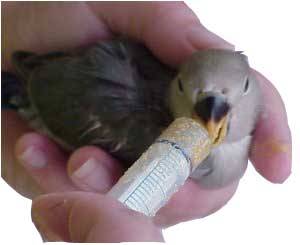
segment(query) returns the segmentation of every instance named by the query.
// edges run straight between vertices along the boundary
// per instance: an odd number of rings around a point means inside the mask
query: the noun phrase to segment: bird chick
[[[211,153],[201,165],[190,175],[195,181],[208,188],[216,188],[224,186],[241,177],[246,168],[251,137],[260,109],[260,92],[258,83],[251,72],[246,56],[238,52],[226,50],[205,50],[196,52],[176,71],[171,69],[156,59],[146,47],[139,43],[129,40],[118,39],[99,43],[86,49],[73,52],[58,52],[41,55],[22,51],[17,52],[12,56],[17,76],[22,80],[20,92],[12,97],[12,102],[35,129],[45,133],[56,141],[66,149],[73,150],[84,145],[98,145],[129,166],[136,161],[139,157],[174,119],[180,117],[191,117],[206,127],[215,145]]]

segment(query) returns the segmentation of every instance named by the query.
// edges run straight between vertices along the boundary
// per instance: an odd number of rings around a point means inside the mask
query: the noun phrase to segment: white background
[[[282,185],[274,185],[269,183],[256,173],[250,164],[235,196],[222,210],[204,219],[192,221],[180,224],[164,231],[166,241],[172,243],[188,244],[192,242],[199,244],[300,244],[300,168],[299,164],[300,136],[300,84],[300,8],[297,1],[266,1],[256,0],[248,1],[228,0],[224,1],[210,0],[188,1],[189,6],[197,13],[203,24],[230,42],[235,44],[237,50],[244,50],[250,61],[251,65],[268,77],[277,87],[285,102],[293,138],[293,168],[291,177]],[[37,244],[41,243],[39,235],[31,221],[30,213],[31,201],[22,197],[16,193],[1,179],[0,189],[1,188],[0,244]]]

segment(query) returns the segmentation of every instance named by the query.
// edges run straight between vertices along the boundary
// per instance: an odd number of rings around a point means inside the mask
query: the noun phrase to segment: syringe
[[[129,208],[149,216],[154,216],[159,209],[164,206],[173,194],[177,191],[179,187],[183,185],[190,174],[208,155],[212,146],[212,142],[205,128],[199,123],[189,118],[179,118],[174,121],[135,163],[131,166],[110,191],[108,195],[112,196],[117,199]]]

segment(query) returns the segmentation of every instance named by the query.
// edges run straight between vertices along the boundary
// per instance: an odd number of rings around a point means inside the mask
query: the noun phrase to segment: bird
[[[223,187],[242,177],[247,165],[252,136],[261,110],[262,101],[259,84],[251,70],[247,56],[238,51],[218,49],[206,49],[196,51],[177,68],[173,68],[159,61],[148,48],[138,41],[124,38],[98,42],[88,47],[67,51],[61,51],[41,54],[25,51],[16,51],[11,57],[18,85],[15,93],[9,98],[10,102],[33,128],[53,139],[66,150],[72,151],[82,146],[89,145],[99,146],[121,161],[126,168],[130,167],[174,119],[181,117],[190,117],[204,125],[213,141],[214,146],[210,154],[195,170],[189,177],[203,187],[211,189]]]

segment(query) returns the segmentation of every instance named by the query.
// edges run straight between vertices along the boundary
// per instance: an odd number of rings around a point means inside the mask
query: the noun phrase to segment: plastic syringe
[[[164,206],[173,194],[178,191],[179,187],[183,185],[190,174],[209,154],[212,146],[212,141],[209,136],[206,129],[199,123],[189,118],[179,118],[174,121],[125,173],[107,195],[112,196],[129,208],[142,213],[148,216],[154,216],[159,209]]]

